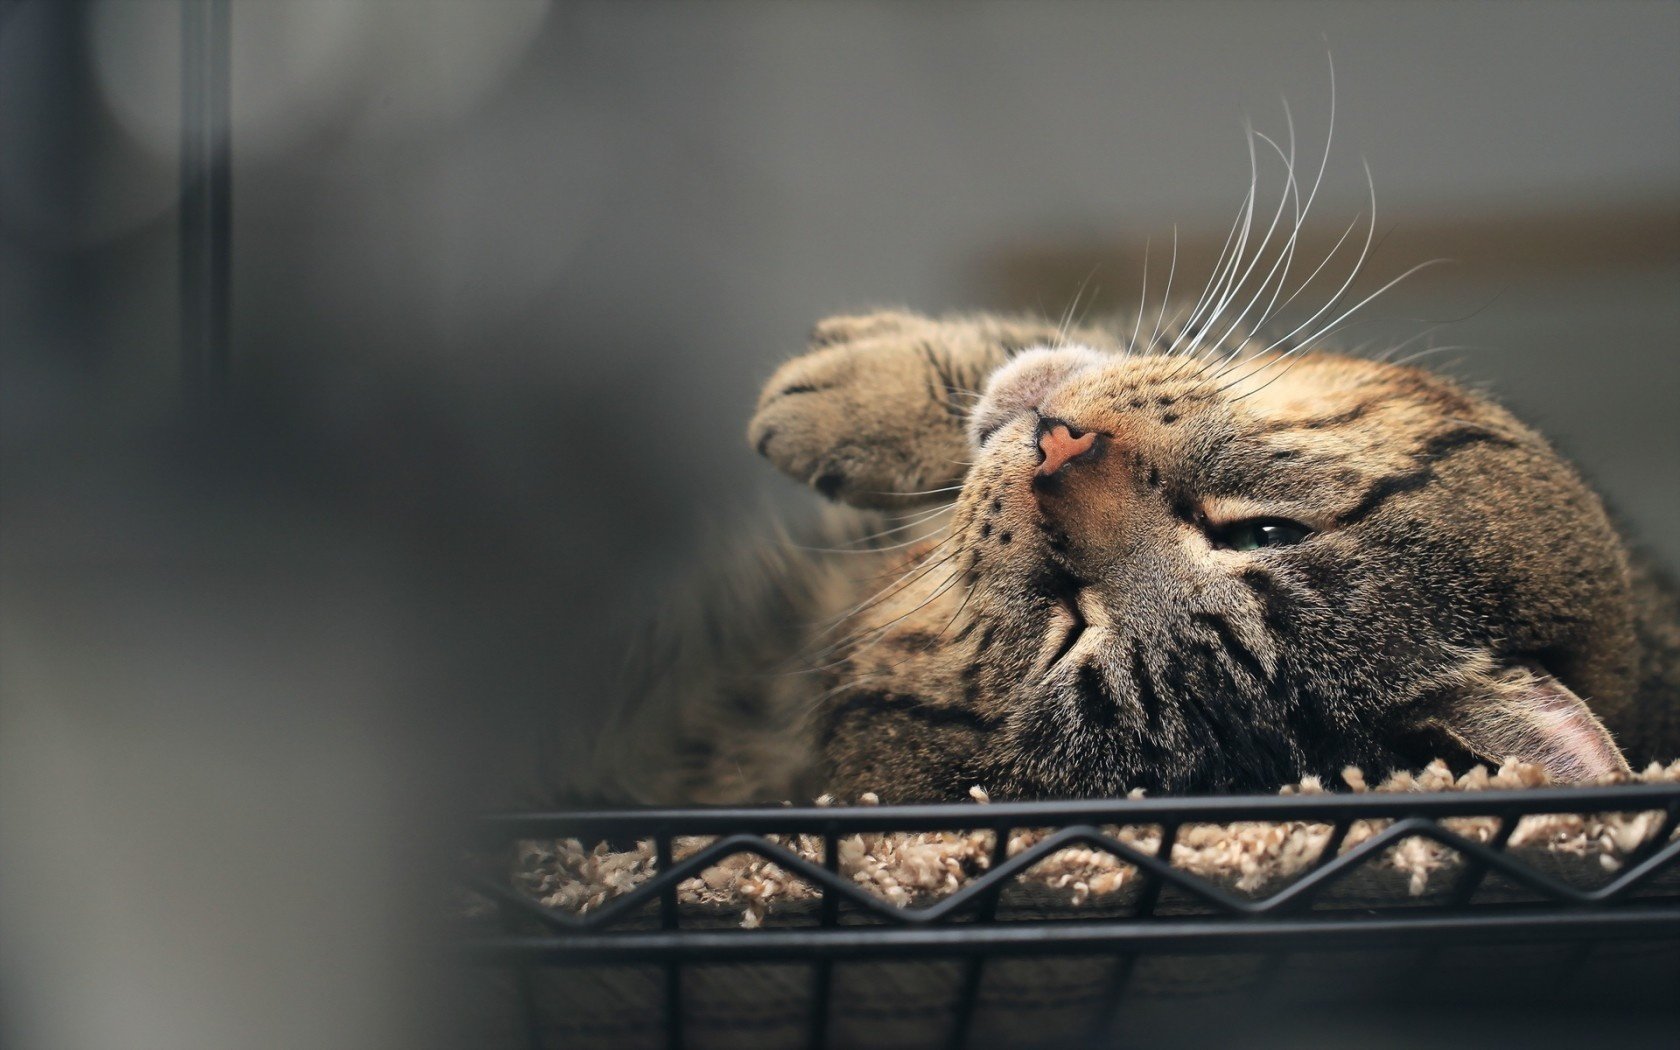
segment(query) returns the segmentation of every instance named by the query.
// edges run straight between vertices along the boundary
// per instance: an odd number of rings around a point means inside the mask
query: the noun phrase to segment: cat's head
[[[1450,751],[1495,762],[1511,756],[1540,763],[1560,779],[1586,779],[1627,768],[1608,734],[1582,698],[1625,696],[1633,673],[1624,550],[1598,499],[1542,438],[1486,399],[1419,369],[1325,354],[1207,358],[1114,355],[1073,347],[1024,351],[992,375],[969,421],[973,458],[953,513],[950,570],[962,573],[963,598],[941,659],[958,661],[965,702],[988,725],[983,751],[960,771],[1016,795],[1084,795],[1142,787],[1158,790],[1262,789],[1353,763],[1382,768]]]

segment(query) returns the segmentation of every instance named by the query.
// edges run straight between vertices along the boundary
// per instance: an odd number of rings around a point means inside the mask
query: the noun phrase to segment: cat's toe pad
[[[749,444],[781,470],[830,498],[860,506],[895,507],[916,499],[930,484],[930,474],[950,473],[951,461],[964,456],[960,432],[942,407],[927,396],[926,362],[914,345],[892,336],[818,348],[783,365],[768,382],[748,431]]]

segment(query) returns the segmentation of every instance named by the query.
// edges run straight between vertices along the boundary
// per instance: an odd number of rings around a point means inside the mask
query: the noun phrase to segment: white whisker
[[[1241,230],[1229,259],[1222,268],[1212,293],[1203,309],[1207,311],[1204,317],[1201,310],[1193,313],[1179,340],[1181,344],[1190,327],[1197,329],[1192,342],[1184,351],[1186,358],[1193,358],[1202,337],[1223,309],[1231,294],[1232,283],[1242,263],[1252,225],[1258,194],[1258,163],[1253,128],[1245,123],[1245,134],[1250,160],[1251,185],[1245,201],[1240,226]]]
[[[1294,134],[1291,120],[1290,127],[1290,148],[1287,153],[1272,139],[1262,133],[1255,133],[1272,148],[1284,162],[1286,169],[1286,185],[1270,228],[1238,286],[1247,280],[1248,275],[1261,258],[1281,217],[1284,206],[1293,198],[1296,205],[1296,217],[1294,227],[1287,242],[1242,311],[1225,331],[1209,345],[1211,349],[1223,346],[1239,328],[1281,268],[1286,276],[1288,262],[1292,259],[1295,245],[1299,235],[1301,209],[1294,174]],[[1248,340],[1243,340],[1217,367],[1221,369],[1242,352]],[[1191,378],[1200,376],[1209,366],[1205,364]],[[1205,328],[1198,336],[1198,342],[1209,329]],[[1278,289],[1284,284],[1280,278]]]
[[[1393,357],[1411,345],[1426,338],[1444,326],[1437,324],[1428,327],[1377,355],[1372,360],[1379,363],[1389,363]]]
[[[1422,358],[1445,352],[1460,350],[1468,350],[1477,349],[1473,344],[1455,344],[1427,348],[1388,363],[1399,368]]]
[[[1161,305],[1146,348],[1151,355],[1156,352],[1163,319],[1169,302],[1176,266],[1178,251],[1178,228],[1176,223],[1173,228],[1173,249],[1166,286],[1161,299]],[[1140,303],[1140,315],[1147,305]]]
[[[947,527],[942,525],[937,528],[921,536],[888,545],[878,545],[843,547],[816,547],[801,545],[793,545],[796,549],[813,553],[824,553],[862,555],[882,553],[911,547],[928,541],[941,533]]]
[[[1304,223],[1310,212],[1324,178],[1332,148],[1336,121],[1337,95],[1333,55],[1327,53],[1330,95],[1326,142],[1321,157],[1320,166],[1301,212],[1301,221]],[[1277,309],[1285,308],[1313,278],[1309,279]],[[1257,329],[1264,325],[1271,317],[1270,311],[1255,324]],[[1342,241],[1338,240],[1337,246],[1330,251],[1332,256]],[[1354,227],[1350,225],[1348,233]],[[1343,239],[1348,235],[1344,232]]]
[[[1234,243],[1243,218],[1243,213],[1253,196],[1253,187],[1251,183],[1250,193],[1239,208],[1225,242],[1216,258],[1213,270],[1203,291],[1196,301],[1184,323],[1176,326],[1180,329],[1165,352],[1169,356],[1176,352],[1186,330],[1193,324],[1213,290],[1215,282],[1225,267],[1226,255]]]
[[[960,491],[964,486],[960,484],[926,490],[888,491],[871,491],[866,494],[872,495],[897,496],[915,496],[930,495]],[[947,509],[955,505],[953,503],[948,503],[943,506]]]
[[[904,613],[885,623],[870,627],[838,640],[811,655],[811,659],[819,659],[842,649],[849,649],[846,660],[867,651],[882,640],[893,627],[919,612],[941,597],[960,581],[961,573],[953,573],[950,578],[943,582],[926,598]],[[824,669],[838,665],[839,660],[813,669]]]
[[[1054,347],[1059,348],[1065,346],[1067,342],[1067,337],[1075,321],[1075,313],[1086,289],[1100,267],[1100,263],[1094,265],[1081,282],[1063,315],[1061,322],[1058,327]]]
[[[914,528],[952,510],[956,503],[952,502],[925,509],[915,515],[910,516],[901,524],[869,533],[855,539],[853,543],[863,543]]]
[[[829,618],[830,630],[846,622],[882,601],[887,600],[927,575],[934,569],[948,562],[954,557],[964,553],[964,549],[959,544],[937,560],[929,560],[932,552],[924,556],[916,566],[906,569],[897,581],[883,588],[851,609]]]
[[[1259,352],[1255,357],[1261,357],[1287,342],[1304,330],[1317,323],[1318,319],[1336,306],[1357,277],[1370,251],[1374,238],[1376,223],[1375,215],[1376,207],[1374,181],[1367,164],[1365,168],[1370,198],[1370,214],[1365,243],[1351,271],[1337,290],[1323,306],[1304,322]],[[1278,360],[1288,359],[1310,344],[1311,340],[1302,339]],[[1224,370],[1214,376],[1215,381],[1224,378]],[[1246,378],[1255,373],[1251,372],[1241,378]],[[1228,385],[1221,389],[1230,389]],[[1327,256],[1326,264],[1331,256]],[[1333,247],[1332,254],[1337,250]],[[1319,272],[1315,269],[1314,276]],[[1338,249],[1341,241],[1337,245]]]
[[[1236,298],[1264,256],[1265,251],[1277,229],[1290,198],[1289,187],[1293,182],[1293,141],[1290,154],[1286,154],[1273,140],[1251,128],[1248,132],[1252,166],[1257,165],[1253,143],[1256,136],[1266,142],[1283,160],[1288,174],[1285,187],[1266,231],[1240,275],[1235,274],[1225,295],[1203,324],[1189,348],[1189,353],[1193,355],[1231,302]],[[1221,338],[1210,344],[1210,348],[1220,346],[1247,314],[1264,290],[1284,257],[1280,252],[1279,259],[1261,283],[1244,311]],[[1245,230],[1244,245],[1247,239]]]
[[[1326,325],[1279,357],[1263,364],[1219,388],[1221,393],[1228,390],[1266,369],[1288,360],[1295,358],[1314,342],[1331,332],[1339,322],[1418,271],[1445,260],[1431,260],[1412,267],[1367,296],[1333,321]],[[1257,393],[1282,376],[1281,372],[1259,388],[1248,393]],[[1250,395],[1245,394],[1233,400],[1237,400]]]
[[[1144,310],[1143,304],[1147,303],[1149,260],[1151,241],[1146,239],[1142,281],[1139,303],[1132,332],[1127,342],[1126,352],[1127,356],[1134,355],[1136,347],[1136,339],[1139,333]]]

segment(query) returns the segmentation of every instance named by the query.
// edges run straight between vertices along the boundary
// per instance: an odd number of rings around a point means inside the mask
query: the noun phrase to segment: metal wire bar
[[[521,964],[513,967],[511,975],[520,1009],[526,1021],[527,1050],[543,1050],[543,1040],[540,1028],[534,982],[533,966],[529,964]],[[517,936],[519,910],[509,898],[499,898],[497,902],[497,912],[504,934],[511,936]]]
[[[1342,820],[1332,824],[1330,833],[1308,871],[1316,871],[1336,858],[1351,827],[1351,822]],[[1285,951],[1271,952],[1263,959],[1256,985],[1258,991],[1263,992],[1273,987],[1291,958],[1291,953]],[[1306,895],[1280,906],[1280,910],[1294,909],[1299,910],[1309,907],[1312,902],[1312,895]]]
[[[814,962],[811,1015],[806,1045],[816,1050],[826,1047],[828,1042],[828,1029],[832,990],[833,964],[831,960],[821,959]],[[823,867],[835,877],[839,878],[838,833],[832,825],[823,831]],[[823,885],[820,906],[820,928],[831,929],[838,924],[838,898]]]
[[[1475,895],[1488,873],[1486,865],[1472,858],[1467,864],[1452,897],[1455,904],[1467,904]],[[1521,821],[1520,816],[1505,814],[1498,817],[1500,823],[1488,845],[1489,850],[1504,853],[1511,836]]]
[[[677,893],[680,880],[667,877],[672,873],[673,863],[672,833],[667,829],[660,829],[655,836],[657,870],[666,882],[660,889],[660,918],[662,931],[676,934],[679,924],[679,913]],[[684,1031],[682,1001],[682,970],[675,960],[666,962],[664,974],[664,997],[665,1031],[669,1050],[681,1050],[684,1043]]]
[[[827,1044],[835,963],[883,957],[953,957],[965,960],[948,1037],[954,1048],[967,1044],[988,958],[1103,953],[1116,956],[1109,994],[1090,1033],[1097,1037],[1113,1032],[1139,959],[1148,953],[1259,952],[1281,961],[1291,951],[1383,947],[1437,950],[1443,945],[1657,938],[1680,942],[1680,897],[1629,897],[1661,871],[1680,870],[1680,785],[1625,786],[1466,793],[1192,798],[946,806],[668,810],[498,815],[480,820],[475,832],[483,842],[566,837],[654,841],[658,867],[640,886],[586,915],[553,912],[505,884],[478,877],[476,886],[505,909],[546,926],[552,934],[486,936],[466,945],[471,959],[514,968],[652,963],[665,967],[665,1029],[670,1046],[682,1045],[681,970],[687,964],[796,960],[813,964],[807,1046]],[[866,832],[961,830],[990,826],[994,834],[991,865],[958,891],[931,903],[906,908],[879,898],[840,874],[841,836]],[[1265,898],[1250,898],[1171,865],[1173,847],[1183,824],[1288,821],[1329,823],[1331,834],[1307,870]],[[816,926],[732,931],[678,929],[680,882],[742,852],[762,857],[813,885],[821,895]],[[995,922],[995,911],[1005,885],[1055,853],[1077,844],[1098,850],[1134,867],[1142,881],[1133,915],[1122,919]],[[1506,852],[1512,834],[1525,814],[1652,812],[1665,817],[1608,882],[1584,891]],[[1465,867],[1445,906],[1402,904],[1354,911],[1311,912],[1310,905],[1326,888],[1413,837],[1427,838],[1459,854]],[[1497,873],[1543,899],[1541,903],[1469,905],[1484,877]],[[1156,904],[1168,886],[1216,913],[1178,920],[1155,917]],[[1494,816],[1500,824],[1488,844],[1454,833],[1439,821],[1464,816]],[[1112,826],[1159,825],[1156,847],[1142,851],[1112,836]],[[822,835],[823,855],[816,864],[766,836]],[[1008,832],[1018,826],[1056,828],[1034,845],[1008,857]],[[659,930],[613,928],[657,899]],[[675,835],[714,836],[714,840],[678,862],[672,854]],[[1388,823],[1346,852],[1341,849],[1357,820]],[[880,923],[841,927],[838,912],[847,903]]]
[[[1140,956],[1135,950],[1117,956],[1104,1001],[1091,1027],[1089,1041],[1094,1044],[1110,1035],[1115,1029]],[[1143,873],[1145,882],[1135,909],[1136,919],[1147,920],[1152,916],[1158,902],[1162,881],[1151,873]],[[1156,850],[1156,857],[1161,863],[1170,864],[1172,850],[1180,830],[1177,824],[1163,824],[1160,829],[1161,837]]]
[[[1641,863],[1627,868],[1616,878],[1594,890],[1579,890],[1504,854],[1447,830],[1426,817],[1402,819],[1272,894],[1257,900],[1238,896],[1203,878],[1173,867],[1169,860],[1137,850],[1091,826],[1077,825],[1061,829],[931,905],[900,908],[784,848],[754,834],[725,836],[678,863],[663,867],[659,874],[592,913],[577,918],[550,910],[526,898],[523,909],[554,929],[581,932],[605,927],[656,897],[673,898],[679,883],[728,857],[743,853],[755,854],[889,922],[912,925],[934,924],[983,900],[1000,886],[1062,848],[1083,844],[1111,855],[1219,910],[1238,915],[1261,915],[1316,895],[1323,888],[1408,837],[1429,838],[1549,899],[1574,904],[1598,904],[1616,900],[1680,855],[1680,842],[1670,843]],[[496,899],[507,900],[507,894],[495,891]]]
[[[1633,784],[1602,787],[1564,787],[1464,792],[1209,796],[992,803],[984,807],[947,804],[840,807],[714,807],[686,809],[631,809],[489,815],[478,819],[473,832],[479,841],[490,846],[513,839],[649,837],[660,827],[675,826],[685,835],[726,835],[744,832],[819,834],[831,826],[841,834],[864,832],[962,830],[983,823],[1007,823],[1016,827],[1080,824],[1133,825],[1206,822],[1287,821],[1325,822],[1408,817],[1484,816],[1499,813],[1599,813],[1665,809],[1680,798],[1680,784]]]
[[[1667,804],[1665,818],[1655,833],[1647,838],[1627,859],[1627,864],[1634,865],[1642,863],[1668,842],[1680,825],[1680,793]]]
[[[1162,880],[1156,873],[1163,866],[1170,866],[1172,853],[1181,826],[1175,823],[1161,825],[1161,837],[1155,853],[1157,864],[1155,868],[1143,872],[1145,881],[1136,910],[1137,918],[1147,918],[1151,916],[1157,904],[1162,887]]]
[[[1447,949],[1440,944],[1431,944],[1419,949],[1405,972],[1414,989],[1421,988],[1436,970]],[[1488,867],[1479,861],[1472,859],[1467,862],[1452,892],[1451,903],[1460,906],[1469,904],[1484,881],[1488,872]],[[1497,815],[1499,824],[1488,845],[1491,850],[1504,851],[1521,820],[1519,816],[1508,814]]]
[[[922,927],[840,927],[832,930],[765,928],[749,931],[628,931],[540,937],[487,937],[469,940],[462,948],[469,959],[499,965],[526,963],[561,966],[680,962],[728,963],[786,960],[937,957],[976,955],[1068,955],[1122,951],[1186,953],[1403,946],[1440,942],[1537,942],[1584,939],[1680,939],[1680,902],[1668,901],[1610,909],[1544,908],[1485,908],[1363,918],[1335,916],[1286,917],[1267,922],[1222,917],[1128,923],[1103,920],[993,923]]]
[[[985,956],[975,956],[966,963],[955,1007],[952,1026],[947,1042],[951,1050],[962,1050],[967,1044],[972,1024],[975,1004],[984,975]],[[993,840],[988,871],[995,871],[1004,866],[1008,859],[1009,836],[1013,828],[999,823],[993,826]],[[975,922],[990,923],[995,916],[998,901],[1004,883],[1000,881],[981,894],[975,918]]]

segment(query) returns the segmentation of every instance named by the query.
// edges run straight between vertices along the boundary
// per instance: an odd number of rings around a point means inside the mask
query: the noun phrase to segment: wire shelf
[[[667,1046],[684,1044],[683,981],[697,967],[775,963],[808,966],[813,977],[802,1043],[815,1046],[829,1043],[835,966],[921,959],[959,960],[944,1042],[956,1046],[976,1044],[973,1019],[987,962],[1014,957],[1110,956],[1116,961],[1102,999],[1102,1027],[1109,1031],[1138,958],[1156,955],[1267,954],[1383,949],[1443,950],[1447,946],[1680,942],[1680,784],[1430,793],[1379,793],[827,808],[730,808],[506,814],[481,818],[474,830],[480,847],[493,851],[523,840],[652,841],[656,872],[636,887],[581,915],[551,909],[495,877],[470,876],[470,887],[499,908],[500,930],[476,932],[464,945],[470,960],[513,973],[523,990],[532,1045],[543,1045],[530,977],[534,971],[653,966],[663,972],[662,1037]],[[839,870],[839,843],[852,834],[939,831],[990,832],[990,864],[957,890],[929,901],[897,905],[858,885]],[[1172,848],[1186,826],[1300,821],[1329,826],[1324,846],[1303,871],[1272,891],[1249,896],[1171,864]],[[818,891],[808,922],[755,929],[721,929],[679,904],[679,886],[730,857],[746,854],[769,860]],[[1513,832],[1524,816],[1660,812],[1657,828],[1624,856],[1618,870],[1593,886],[1577,885],[1508,848]],[[1109,855],[1136,869],[1140,887],[1126,915],[1092,917],[1071,909],[1050,918],[1020,918],[999,912],[1000,897],[1034,866],[1073,846]],[[1463,865],[1445,899],[1317,907],[1335,887],[1381,860],[1402,842],[1422,838],[1449,849]],[[1454,831],[1442,822],[1461,817],[1493,817],[1497,828],[1485,843]],[[1146,851],[1113,836],[1110,828],[1158,826],[1159,848]],[[822,863],[815,863],[771,838],[820,835]],[[1029,847],[1008,855],[1011,830],[1052,829]],[[1383,828],[1344,849],[1350,827],[1365,821],[1385,821]],[[1477,894],[1489,877],[1518,890],[1518,900]],[[712,839],[679,860],[675,841],[695,837]],[[1177,903],[1170,911],[1158,908],[1166,894]]]

